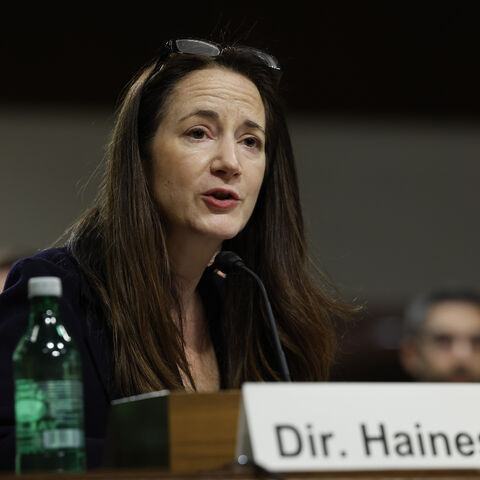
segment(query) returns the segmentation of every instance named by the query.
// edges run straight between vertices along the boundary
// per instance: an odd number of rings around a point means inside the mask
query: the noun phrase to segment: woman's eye
[[[262,145],[262,143],[258,138],[254,137],[248,137],[244,139],[244,144],[248,147],[254,149],[261,149]]]
[[[200,128],[193,128],[187,132],[187,135],[194,139],[199,140],[205,138],[206,134],[204,130]]]

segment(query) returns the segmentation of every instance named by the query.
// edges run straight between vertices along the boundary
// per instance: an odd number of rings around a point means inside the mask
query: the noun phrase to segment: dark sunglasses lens
[[[221,51],[220,47],[212,43],[200,40],[190,39],[180,39],[175,41],[175,47],[179,53],[192,54],[213,57],[220,55]]]

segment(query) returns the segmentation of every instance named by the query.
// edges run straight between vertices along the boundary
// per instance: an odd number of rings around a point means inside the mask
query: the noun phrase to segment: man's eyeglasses
[[[262,62],[268,67],[274,70],[281,71],[279,64],[275,57],[263,51],[250,47],[243,46],[227,47],[223,47],[217,43],[199,39],[178,39],[174,40],[169,40],[166,44],[160,56],[154,69],[154,72],[159,70],[165,61],[171,53],[188,54],[204,56],[215,58],[219,56],[226,50],[231,50],[248,55],[251,55]]]

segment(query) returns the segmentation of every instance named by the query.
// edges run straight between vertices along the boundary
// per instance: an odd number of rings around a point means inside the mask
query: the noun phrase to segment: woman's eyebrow
[[[255,122],[247,119],[244,123],[246,126],[260,130],[263,134],[265,134],[265,130],[262,126]]]
[[[212,119],[217,120],[219,119],[219,115],[216,111],[205,109],[198,109],[186,115],[180,119],[180,123],[188,118],[195,116],[201,116]],[[248,119],[244,121],[244,125],[250,128],[258,129],[265,134],[265,129],[260,125],[252,120]]]

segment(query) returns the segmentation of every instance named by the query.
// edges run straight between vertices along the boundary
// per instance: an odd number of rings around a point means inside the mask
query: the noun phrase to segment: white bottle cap
[[[62,293],[62,286],[60,278],[52,276],[46,276],[42,277],[33,277],[29,279],[28,284],[28,298],[36,296],[54,296],[61,297]]]

